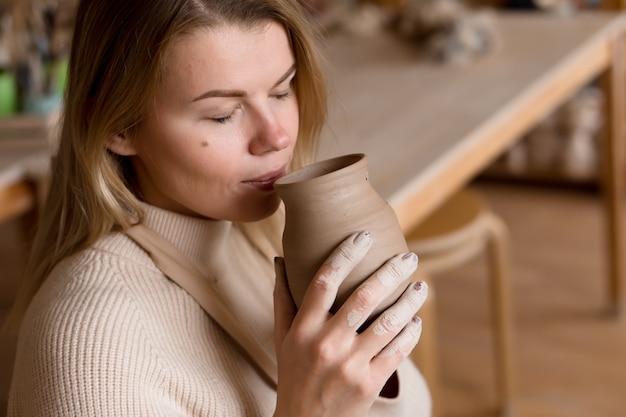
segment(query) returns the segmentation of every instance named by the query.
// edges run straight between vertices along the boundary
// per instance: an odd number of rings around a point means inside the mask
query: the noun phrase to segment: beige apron
[[[204,309],[206,313],[226,331],[247,353],[255,363],[276,386],[277,374],[275,360],[267,355],[264,350],[259,348],[255,341],[243,327],[235,315],[231,312],[220,298],[208,280],[204,278],[191,261],[169,242],[152,230],[142,224],[137,224],[124,232],[147,252],[155,264],[164,274],[187,292]]]

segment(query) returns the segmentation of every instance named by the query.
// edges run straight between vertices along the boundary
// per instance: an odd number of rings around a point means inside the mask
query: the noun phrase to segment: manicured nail
[[[413,285],[413,289],[418,292],[425,292],[428,287],[428,285],[423,281],[416,281]]]
[[[407,253],[402,256],[402,260],[406,262],[415,263],[417,262],[417,255],[414,253],[410,252],[408,253]]]
[[[370,232],[365,231],[361,231],[363,232],[360,232],[354,237],[353,242],[356,246],[360,247],[364,247],[368,245],[371,241],[371,236]]]
[[[413,316],[412,321],[413,323],[417,325],[421,324],[422,321],[421,318],[417,316]]]

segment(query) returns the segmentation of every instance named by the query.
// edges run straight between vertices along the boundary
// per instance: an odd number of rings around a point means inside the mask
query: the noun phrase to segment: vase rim
[[[363,153],[352,153],[338,156],[316,162],[298,169],[292,172],[287,174],[276,181],[274,185],[278,187],[285,186],[292,184],[312,181],[333,174],[340,172],[344,172],[352,168],[359,168],[361,164],[366,164],[367,156]]]

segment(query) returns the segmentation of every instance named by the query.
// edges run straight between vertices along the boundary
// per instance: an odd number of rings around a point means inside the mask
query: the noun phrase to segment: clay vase
[[[372,246],[367,254],[341,285],[337,299],[331,311],[335,312],[359,284],[392,257],[409,250],[393,209],[379,195],[368,180],[367,157],[363,154],[351,154],[318,162],[290,173],[275,182],[274,186],[285,205],[286,217],[282,243],[288,284],[296,306],[300,306],[309,283],[322,264],[339,244],[354,232],[369,231],[372,236]],[[375,316],[395,301],[407,286],[402,285],[380,305],[371,317]]]

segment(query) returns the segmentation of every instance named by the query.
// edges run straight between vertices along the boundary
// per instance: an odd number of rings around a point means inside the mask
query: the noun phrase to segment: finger
[[[428,291],[428,287],[426,283],[419,281],[409,285],[398,301],[382,313],[359,337],[359,341],[363,352],[371,357],[375,356],[399,334],[412,319],[424,303],[427,297]]]
[[[415,315],[402,330],[379,354],[374,357],[371,363],[372,367],[376,368],[381,372],[387,373],[391,374],[397,367],[411,352],[417,344],[421,336],[422,330],[422,320]]]
[[[395,256],[390,259],[355,290],[336,314],[333,320],[345,320],[345,324],[356,331],[366,322],[372,313],[379,307],[381,303],[397,290],[400,285],[406,282],[415,271],[417,267],[418,260],[416,255],[412,253],[408,253]]]
[[[340,285],[358,263],[364,258],[372,243],[371,234],[365,231],[353,234],[340,243],[318,270],[307,290],[300,311],[309,310],[317,312],[321,310],[328,312],[331,308],[336,299],[338,290]]]
[[[274,333],[275,345],[277,349],[282,343],[291,326],[297,310],[288,288],[284,264],[284,259],[277,256],[274,260],[276,280],[274,290],[274,312],[275,326]]]

